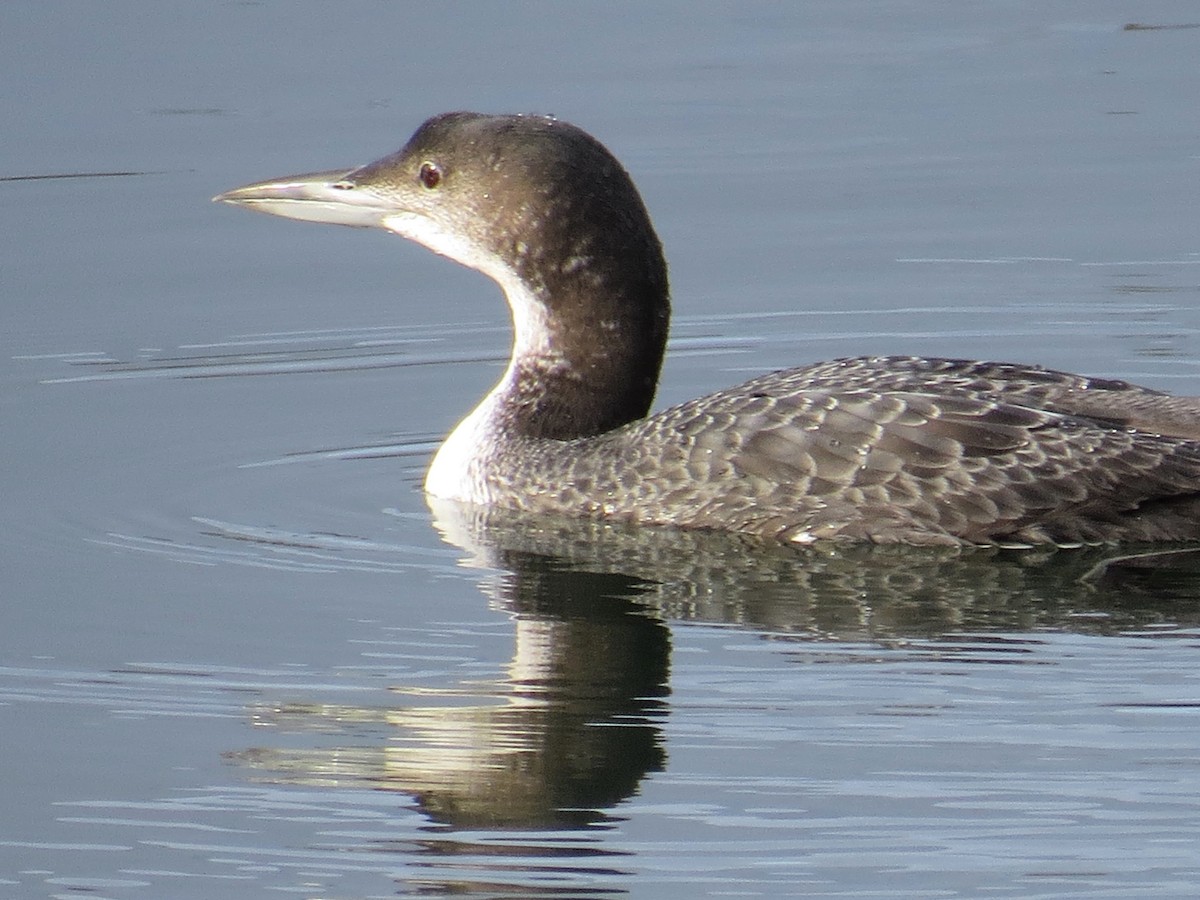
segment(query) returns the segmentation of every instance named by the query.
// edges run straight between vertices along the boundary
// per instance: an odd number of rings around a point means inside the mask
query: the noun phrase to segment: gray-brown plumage
[[[608,434],[564,444],[515,444],[500,454],[494,468],[517,505],[532,512],[581,512],[638,521],[742,531],[803,543],[832,538],[923,544],[968,543],[1011,545],[1193,540],[1200,536],[1200,444],[1191,439],[1136,429],[1130,416],[1170,418],[1178,407],[1191,414],[1177,423],[1179,433],[1195,428],[1196,403],[1110,380],[1092,380],[1032,367],[907,357],[851,359],[770,374],[662,412]]]
[[[1200,540],[1200,399],[1176,397],[1116,380],[1091,379],[1031,366],[905,357],[847,359],[770,374],[647,417],[661,363],[669,311],[665,260],[645,209],[628,175],[602,145],[577,128],[549,118],[452,113],[430,119],[398,153],[358,169],[292,177],[233,190],[217,198],[292,218],[386,228],[492,276],[505,291],[516,327],[513,357],[502,381],[442,445],[426,480],[427,491],[442,498],[522,510],[745,532],[804,544],[827,538],[885,543],[1011,545]]]

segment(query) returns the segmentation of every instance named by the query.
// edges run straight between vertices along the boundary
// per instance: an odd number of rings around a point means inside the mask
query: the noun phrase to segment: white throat
[[[518,389],[519,365],[520,361],[537,360],[542,371],[566,364],[554,346],[542,303],[504,260],[445,230],[426,217],[410,213],[388,217],[385,226],[395,233],[418,242],[440,254],[490,276],[503,290],[511,312],[514,338],[509,364],[500,380],[476,407],[453,429],[434,456],[424,482],[425,491],[435,497],[483,505],[494,502],[488,477],[506,437],[503,426],[505,405]]]

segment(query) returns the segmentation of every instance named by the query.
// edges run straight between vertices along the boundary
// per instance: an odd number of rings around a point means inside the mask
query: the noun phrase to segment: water
[[[0,7],[0,221],[0,399],[6,464],[0,468],[0,724],[5,800],[0,807],[0,897],[584,896],[1194,897],[1200,884],[1199,593],[1191,559],[1110,562],[1089,556],[786,553],[718,538],[470,520],[428,510],[418,487],[430,448],[500,372],[508,339],[505,312],[488,282],[385,235],[267,220],[209,204],[213,193],[254,179],[366,161],[395,148],[426,115],[449,108],[553,111],[597,133],[635,173],[671,260],[677,322],[659,402],[674,402],[775,367],[858,353],[933,353],[1030,361],[1200,394],[1195,229],[1200,28],[1190,4],[852,4],[557,8],[538,5],[228,4],[54,3]]]

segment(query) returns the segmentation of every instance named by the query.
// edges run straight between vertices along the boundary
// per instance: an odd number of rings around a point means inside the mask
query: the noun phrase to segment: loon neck
[[[515,338],[507,371],[489,396],[497,431],[514,438],[567,440],[598,435],[646,415],[654,398],[669,326],[669,304],[665,272],[656,238],[651,246],[641,248],[640,258],[627,254],[557,260],[542,258],[535,261],[519,258],[510,276],[498,278],[511,310]]]
[[[502,286],[512,312],[514,340],[510,361],[501,379],[471,413],[456,426],[435,454],[425,478],[425,490],[433,496],[483,503],[491,501],[491,476],[502,475],[508,450],[533,441],[567,441],[599,435],[645,416],[652,404],[665,346],[670,311],[664,269],[648,282],[625,275],[613,291],[589,294],[561,285],[552,296],[507,273],[492,274]]]

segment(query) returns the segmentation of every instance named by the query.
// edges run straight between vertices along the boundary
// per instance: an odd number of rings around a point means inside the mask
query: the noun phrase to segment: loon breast
[[[437,497],[540,514],[606,517],[637,523],[739,531],[803,545],[828,539],[922,544],[1069,545],[1122,541],[1194,541],[1200,538],[1200,399],[1174,396],[1121,381],[1075,375],[1029,365],[935,358],[877,357],[839,360],[776,372],[650,415],[666,342],[670,310],[666,262],[651,220],[629,175],[603,145],[581,129],[551,117],[458,112],[430,118],[399,151],[364,166],[274,179],[227,191],[215,199],[287,218],[389,230],[488,275],[500,285],[512,313],[514,338],[509,364],[498,384],[445,441],[430,466],[425,489]]]

